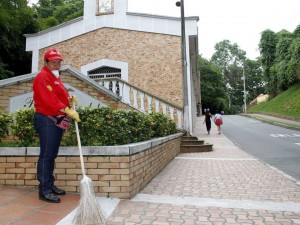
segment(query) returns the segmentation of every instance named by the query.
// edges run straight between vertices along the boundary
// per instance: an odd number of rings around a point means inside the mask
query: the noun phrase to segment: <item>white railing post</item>
[[[139,91],[140,101],[140,108],[141,106],[140,110],[143,112],[145,112],[144,105],[144,93]]]
[[[130,105],[131,105],[130,100],[130,86],[126,85],[128,84],[123,83],[122,98],[124,102]]]
[[[112,83],[112,89],[113,93],[117,94],[116,93],[117,88],[116,85],[116,80],[113,80]]]
[[[104,87],[108,89],[109,91],[109,85],[110,81],[109,80],[105,80],[104,83]]]
[[[155,99],[155,111],[158,112],[159,112],[159,100]]]
[[[133,95],[134,101],[133,105],[134,107],[138,108],[137,97],[137,90],[135,89],[133,89]]]
[[[178,119],[177,123],[177,127],[180,129],[182,129],[182,112],[178,110],[177,111],[177,119]]]
[[[166,104],[164,103],[162,103],[163,114],[166,115],[167,114],[166,109]]]
[[[173,121],[174,119],[174,107],[169,106],[170,117]]]
[[[152,103],[152,96],[147,95],[148,103],[148,113],[151,113],[152,111],[152,107],[151,109]]]

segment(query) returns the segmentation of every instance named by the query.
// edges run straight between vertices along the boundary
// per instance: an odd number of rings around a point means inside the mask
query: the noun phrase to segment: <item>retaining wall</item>
[[[164,137],[127,145],[115,146],[104,146],[82,147],[84,158],[86,173],[93,181],[95,195],[122,198],[128,199],[132,197],[145,187],[145,185],[149,182],[171,162],[180,151],[181,133]],[[21,147],[17,148],[0,148],[0,184],[4,185],[37,187],[38,183],[36,176],[36,169],[39,152],[39,147]],[[82,172],[80,162],[78,147],[61,147],[59,152],[54,173],[56,178],[56,186],[70,192],[76,193],[79,192],[79,183],[82,177]]]

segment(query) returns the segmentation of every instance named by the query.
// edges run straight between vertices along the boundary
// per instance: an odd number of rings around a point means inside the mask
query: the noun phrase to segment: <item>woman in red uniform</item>
[[[39,181],[39,199],[49,202],[60,203],[60,198],[56,195],[64,195],[65,191],[58,188],[54,184],[55,178],[53,174],[56,159],[64,130],[56,125],[53,119],[60,115],[66,115],[80,123],[80,120],[78,114],[75,110],[70,109],[70,102],[77,101],[75,96],[70,97],[59,76],[59,70],[63,59],[59,52],[55,49],[49,49],[44,56],[44,66],[34,79],[33,86],[33,97],[35,110],[34,119],[34,126],[39,136],[40,146],[40,152],[37,167],[37,177]]]

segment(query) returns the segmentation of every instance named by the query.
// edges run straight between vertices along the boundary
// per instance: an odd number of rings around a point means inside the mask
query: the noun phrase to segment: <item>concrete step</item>
[[[181,145],[199,145],[204,144],[204,140],[181,140]]]
[[[182,141],[193,140],[198,140],[198,138],[194,136],[182,136],[182,140],[181,138]]]
[[[212,151],[212,146],[213,146],[212,144],[204,143],[205,144],[197,145],[181,145],[180,147],[180,151],[181,153],[185,153],[202,152],[208,152]]]

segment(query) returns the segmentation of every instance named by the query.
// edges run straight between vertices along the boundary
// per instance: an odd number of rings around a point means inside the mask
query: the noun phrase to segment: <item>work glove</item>
[[[69,118],[73,119],[77,122],[80,122],[81,121],[79,117],[79,115],[75,110],[71,109],[68,107],[66,107],[65,110],[65,112]]]
[[[74,102],[75,105],[78,105],[78,100],[75,95],[71,95],[68,99],[70,105],[72,106]]]

